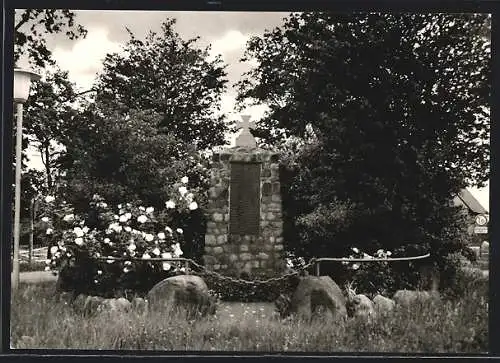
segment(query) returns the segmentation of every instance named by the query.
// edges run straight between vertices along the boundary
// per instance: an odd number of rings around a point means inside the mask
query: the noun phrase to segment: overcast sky
[[[262,35],[266,29],[270,30],[280,25],[288,13],[272,12],[188,12],[154,11],[80,11],[76,12],[76,22],[82,25],[89,31],[86,39],[70,40],[60,34],[49,37],[47,43],[60,69],[69,71],[70,78],[81,91],[88,90],[92,85],[97,73],[102,70],[102,60],[107,53],[120,51],[120,47],[130,38],[125,29],[129,28],[137,38],[141,39],[151,30],[159,33],[161,24],[168,18],[177,18],[175,29],[184,40],[200,36],[199,45],[204,46],[211,44],[213,54],[221,54],[227,66],[229,86],[222,99],[222,111],[232,119],[240,118],[233,112],[236,93],[232,86],[236,82],[241,79],[242,74],[250,68],[251,64],[239,62],[243,54],[246,42],[253,35]],[[473,194],[485,208],[489,210],[489,187],[481,190],[470,188]],[[250,115],[253,120],[258,120],[266,108],[257,106],[244,111]],[[39,167],[41,160],[34,154],[31,161],[34,167]],[[22,60],[18,63],[22,67],[27,67],[26,61]]]

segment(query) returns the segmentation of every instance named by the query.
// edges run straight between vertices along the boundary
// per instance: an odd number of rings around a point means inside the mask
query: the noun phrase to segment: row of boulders
[[[282,317],[293,315],[308,319],[313,318],[319,314],[320,318],[372,317],[388,314],[397,306],[411,306],[418,301],[424,301],[435,298],[439,299],[437,292],[401,290],[396,292],[392,299],[379,295],[375,296],[372,300],[365,295],[352,292],[345,296],[339,286],[328,276],[306,276],[300,278],[299,284],[291,296],[281,295],[275,302],[276,308]],[[130,311],[145,312],[159,309],[164,312],[169,312],[180,308],[188,312],[188,317],[203,316],[216,313],[216,299],[209,292],[207,285],[201,277],[193,275],[180,275],[165,279],[154,286],[149,292],[145,298],[136,297],[131,300],[122,297],[109,299],[96,296],[79,295],[73,299],[61,294],[61,298],[66,299],[73,307],[77,311],[84,314],[92,314],[106,312],[114,312],[125,313]]]
[[[140,312],[145,312],[160,309],[165,312],[175,310],[179,308],[183,309],[188,312],[188,316],[214,314],[216,309],[216,302],[214,297],[210,294],[207,286],[203,279],[197,276],[191,275],[181,275],[168,278],[155,285],[149,292],[145,298],[135,297],[130,300],[123,297],[117,298],[106,298],[81,294],[75,297],[70,293],[60,293],[59,298],[68,303],[79,313],[87,315],[92,315],[105,312],[116,313],[126,313],[131,311]]]
[[[410,307],[420,301],[427,301],[431,299],[439,299],[439,294],[436,292],[405,290],[400,290],[395,293],[392,299],[379,295],[375,296],[372,300],[365,295],[361,294],[348,294],[345,296],[340,288],[330,277],[326,276],[317,277],[313,276],[307,276],[301,278],[299,283],[294,293],[290,296],[281,295],[275,303],[276,308],[280,313],[282,317],[292,315],[296,315],[302,318],[309,319],[313,318],[320,312],[322,318],[331,318],[336,319],[350,317],[373,317],[386,315],[393,311],[396,306],[403,306]]]

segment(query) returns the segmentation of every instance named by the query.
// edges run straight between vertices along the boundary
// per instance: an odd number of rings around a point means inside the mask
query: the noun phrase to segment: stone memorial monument
[[[209,200],[207,229],[205,237],[205,246],[204,263],[207,268],[225,275],[249,279],[275,276],[281,274],[284,268],[282,228],[283,230],[278,157],[276,152],[258,148],[250,130],[250,116],[242,116],[241,133],[237,138],[235,147],[213,152],[213,168],[211,172],[211,187],[209,191]]]

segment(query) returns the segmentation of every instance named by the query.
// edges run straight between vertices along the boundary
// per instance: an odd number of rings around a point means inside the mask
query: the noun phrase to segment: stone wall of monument
[[[206,267],[210,269],[226,275],[244,278],[259,278],[279,275],[284,270],[283,245],[283,239],[282,234],[283,228],[279,173],[278,154],[271,151],[254,148],[236,147],[214,153],[211,175],[211,187],[209,193],[208,221],[205,239],[205,249],[204,262]],[[240,234],[231,234],[230,221],[230,205],[231,163],[252,163],[260,166],[260,200],[260,207],[259,226],[254,233]]]

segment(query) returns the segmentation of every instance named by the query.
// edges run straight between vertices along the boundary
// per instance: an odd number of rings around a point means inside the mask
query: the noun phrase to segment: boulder
[[[153,287],[147,294],[148,305],[150,310],[154,310],[161,309],[167,311],[171,311],[180,308],[186,309],[189,316],[198,315],[204,316],[208,314],[215,314],[216,308],[215,298],[209,294],[208,288],[205,282],[201,277],[193,275],[179,275],[164,279]]]
[[[73,307],[78,313],[86,315],[91,315],[96,313],[101,305],[105,299],[101,297],[97,296],[91,296],[83,294],[79,294],[72,303]]]
[[[147,301],[144,299],[139,297],[135,297],[132,301],[132,309],[138,312],[143,312],[147,311]]]
[[[436,299],[439,300],[439,293],[436,291],[430,291],[408,290],[399,290],[394,294],[393,299],[396,305],[402,306],[406,306],[408,307],[414,304]]]
[[[375,316],[375,308],[373,302],[366,296],[362,294],[358,294],[348,301],[347,305],[348,315],[352,317],[358,317],[369,318]]]
[[[302,318],[311,319],[317,310],[323,308],[328,315],[334,319],[343,318],[347,315],[345,299],[339,286],[328,276],[307,276],[301,277],[298,285],[290,301],[290,312],[297,315]]]
[[[129,312],[132,308],[132,303],[124,298],[111,298],[109,299],[103,299],[99,305],[97,309],[99,312],[118,313],[125,313]]]
[[[73,300],[72,305],[73,309],[78,313],[83,314],[85,313],[85,307],[87,300],[88,296],[84,294],[80,294]]]
[[[394,309],[395,305],[395,301],[389,298],[385,297],[381,295],[378,295],[374,297],[373,301],[375,309],[376,312],[380,315],[385,315],[389,313]]]

